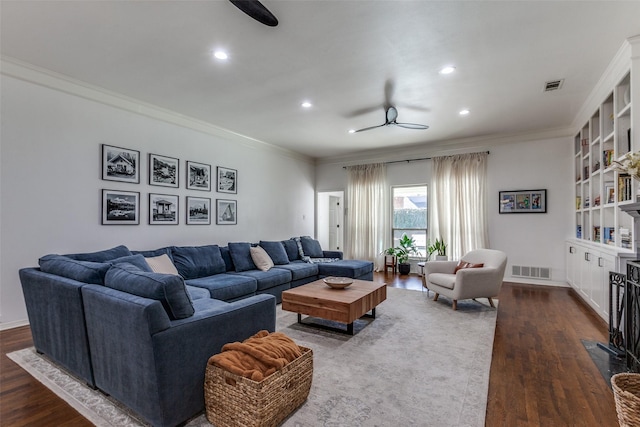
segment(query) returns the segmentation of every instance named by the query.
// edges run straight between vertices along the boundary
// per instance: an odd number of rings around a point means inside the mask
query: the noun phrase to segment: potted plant
[[[437,252],[436,259],[437,260],[447,260],[447,256],[446,251],[447,246],[444,242],[442,238],[438,239],[437,238],[433,245],[430,245],[427,250],[428,250],[429,256],[435,252],[436,254]]]
[[[409,257],[412,254],[418,254],[417,246],[416,248],[415,244],[415,240],[411,238],[405,234],[403,234],[398,243],[398,246],[389,248],[385,251],[385,254],[395,256],[397,260],[399,273],[403,275],[409,274],[410,270]]]

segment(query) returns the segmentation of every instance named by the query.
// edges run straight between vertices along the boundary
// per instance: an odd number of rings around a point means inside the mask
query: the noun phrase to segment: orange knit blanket
[[[242,342],[229,343],[223,346],[222,352],[209,358],[208,363],[227,370],[232,373],[245,377],[258,382],[262,380],[303,354],[296,343],[283,333],[276,332],[269,334],[268,330],[263,330]]]

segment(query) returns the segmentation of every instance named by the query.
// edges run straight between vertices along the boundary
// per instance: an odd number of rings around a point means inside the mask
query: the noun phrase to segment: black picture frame
[[[536,190],[521,190],[499,191],[499,213],[502,214],[525,213],[547,213],[547,189],[538,189]]]
[[[237,225],[237,200],[217,199],[216,202],[216,224],[221,225]]]
[[[217,169],[217,192],[226,193],[237,194],[237,180],[238,174],[236,169],[234,169],[218,166]]]
[[[139,225],[140,200],[140,192],[125,191],[119,190],[102,189],[102,225]]]
[[[149,185],[166,187],[179,188],[179,159],[151,153],[149,153],[149,161],[148,165],[149,173]]]
[[[186,161],[186,178],[187,176],[186,188],[190,190],[211,191],[211,165],[192,161]]]
[[[103,144],[101,145],[102,157],[102,174],[101,178],[104,180],[140,184],[140,151],[129,149]]]
[[[149,225],[179,225],[179,196],[175,195],[171,195],[154,193],[149,193]]]
[[[186,225],[211,225],[211,198],[193,197],[188,196],[186,199]]]

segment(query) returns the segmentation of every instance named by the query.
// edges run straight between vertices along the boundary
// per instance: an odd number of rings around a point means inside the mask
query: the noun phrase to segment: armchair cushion
[[[470,263],[463,260],[459,261],[455,268],[454,273],[454,274],[458,272],[459,270],[469,268],[480,268],[484,266],[484,263]]]
[[[433,273],[429,275],[429,282],[436,285],[441,286],[448,289],[454,289],[456,282],[456,277],[454,274],[442,273]]]

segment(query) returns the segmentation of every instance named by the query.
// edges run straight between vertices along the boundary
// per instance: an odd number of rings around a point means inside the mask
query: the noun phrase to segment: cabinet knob
[[[603,258],[602,257],[598,257],[598,266],[600,267],[604,267],[603,260]]]
[[[584,257],[585,261],[590,261],[590,253],[586,252],[585,251],[585,255]]]
[[[576,253],[575,252],[575,247],[571,246],[569,248],[569,252],[572,254]]]

